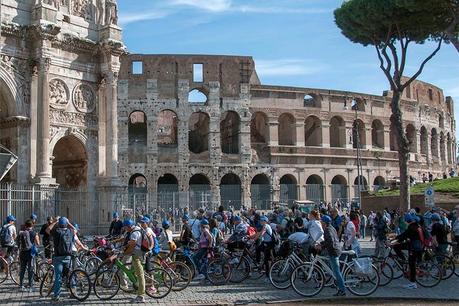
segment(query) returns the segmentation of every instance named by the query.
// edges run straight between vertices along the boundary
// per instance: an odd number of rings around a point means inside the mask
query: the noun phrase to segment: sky
[[[119,10],[119,23],[123,30],[123,39],[130,53],[157,54],[203,54],[246,55],[254,57],[258,74],[262,84],[343,90],[380,95],[389,88],[388,83],[379,67],[375,48],[352,43],[342,35],[334,22],[333,10],[341,5],[343,0],[118,0]],[[459,54],[453,46],[444,44],[440,51],[426,67],[419,79],[433,84],[443,89],[445,96],[452,96],[456,102],[455,117],[459,119]],[[421,61],[435,48],[430,42],[423,45],[411,45],[408,56],[407,75],[413,74]],[[455,135],[459,135],[459,123],[458,128]]]

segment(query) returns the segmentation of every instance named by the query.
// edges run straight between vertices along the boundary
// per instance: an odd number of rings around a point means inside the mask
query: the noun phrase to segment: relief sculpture
[[[96,97],[94,91],[91,87],[90,85],[84,84],[79,84],[75,89],[73,95],[73,103],[76,109],[81,112],[86,113],[90,113],[94,111],[96,103],[95,102]]]
[[[59,79],[54,79],[49,82],[49,103],[52,108],[61,109],[67,108],[66,107],[68,103],[69,96],[67,87],[63,81]]]
[[[92,13],[92,4],[90,0],[74,0],[73,3],[73,14],[80,17],[84,18],[85,20],[89,21],[93,20]]]

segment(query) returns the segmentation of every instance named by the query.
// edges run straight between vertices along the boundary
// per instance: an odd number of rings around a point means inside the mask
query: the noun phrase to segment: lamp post
[[[358,120],[358,107],[357,103],[355,99],[353,99],[351,105],[352,108],[355,112],[355,119],[353,124],[352,137],[352,142],[356,150],[357,176],[358,192],[359,208],[361,205],[361,194],[363,182],[362,181],[363,173],[361,153],[360,134],[360,125]]]

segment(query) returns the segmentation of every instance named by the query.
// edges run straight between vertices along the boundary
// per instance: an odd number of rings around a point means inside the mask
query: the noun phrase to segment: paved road
[[[291,301],[292,305],[298,303],[303,300],[293,290],[289,289],[282,291],[276,289],[262,279],[257,281],[247,281],[241,284],[231,284],[219,287],[207,285],[203,286],[196,282],[182,292],[173,292],[163,300],[156,300],[150,299],[147,304],[154,305],[221,305],[248,304],[279,304],[280,302]],[[459,304],[459,278],[454,276],[450,280],[444,281],[438,286],[430,289],[422,288],[414,290],[406,290],[401,287],[407,280],[396,280],[387,286],[379,288],[367,302],[379,304],[385,298],[441,299]],[[40,298],[39,293],[19,293],[17,287],[10,282],[0,285],[0,304],[8,303],[10,305],[42,305],[51,304],[50,299]],[[131,296],[125,295],[119,295],[109,302],[102,303],[92,294],[84,304],[89,305],[122,305],[130,303]],[[325,288],[317,298],[322,299],[322,302],[328,301],[335,291],[329,288]],[[79,304],[75,301],[68,299],[68,295],[64,293],[61,305]],[[367,242],[362,242],[363,248],[368,250],[371,245]],[[349,297],[349,304],[355,304],[354,297]],[[331,300],[331,304],[336,303],[336,300]],[[310,299],[306,302],[318,301]],[[340,300],[340,304],[346,301]]]

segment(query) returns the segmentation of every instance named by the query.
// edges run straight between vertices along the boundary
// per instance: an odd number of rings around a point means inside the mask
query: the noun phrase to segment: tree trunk
[[[410,190],[409,169],[408,165],[409,159],[409,143],[405,131],[403,124],[402,117],[402,113],[400,105],[400,99],[402,92],[396,88],[393,92],[392,102],[391,106],[392,110],[392,115],[391,120],[394,125],[396,129],[397,140],[398,146],[399,164],[400,180],[400,198],[399,207],[402,212],[410,210]]]
[[[446,32],[448,38],[453,45],[459,53],[459,41],[457,37],[454,32],[453,32],[447,31],[449,32]]]

